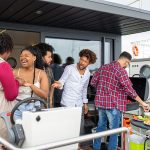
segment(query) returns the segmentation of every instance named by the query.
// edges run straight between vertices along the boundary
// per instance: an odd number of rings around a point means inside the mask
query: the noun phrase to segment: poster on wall
[[[122,51],[126,51],[130,53],[132,55],[133,59],[139,59],[150,58],[150,31],[146,32],[134,34],[122,36]]]
[[[139,58],[150,58],[150,39],[145,39],[147,40],[135,41],[131,42],[131,50],[133,58],[136,58],[134,59]]]

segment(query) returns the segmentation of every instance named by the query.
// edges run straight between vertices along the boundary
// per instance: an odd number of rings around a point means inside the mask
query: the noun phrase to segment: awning
[[[27,24],[43,26],[54,27],[73,29],[88,31],[92,31],[105,33],[109,33],[121,35],[124,35],[148,31],[150,30],[150,12],[130,7],[103,1],[99,0],[99,2],[95,2],[94,0],[47,0],[43,1],[35,0],[0,0],[0,21],[5,22]]]

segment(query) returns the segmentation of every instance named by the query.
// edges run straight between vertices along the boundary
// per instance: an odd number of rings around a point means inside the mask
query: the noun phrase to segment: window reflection
[[[100,67],[101,64],[99,63],[101,62],[100,59],[101,45],[101,41],[91,41],[77,40],[65,39],[49,38],[45,38],[45,42],[53,46],[55,50],[55,53],[57,53],[61,56],[62,62],[63,63],[65,63],[66,58],[69,56],[73,57],[75,61],[75,63],[77,63],[79,59],[79,53],[82,49],[86,49],[87,48],[95,52],[97,56],[97,60],[95,64],[90,65],[89,68],[91,71],[91,72],[95,70]]]

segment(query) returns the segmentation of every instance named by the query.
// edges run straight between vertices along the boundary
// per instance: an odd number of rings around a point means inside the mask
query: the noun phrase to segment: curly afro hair
[[[43,63],[42,55],[40,51],[37,47],[31,45],[29,46],[24,48],[21,52],[21,53],[25,50],[29,51],[31,53],[35,56],[36,56],[35,67],[35,68],[42,69],[43,71],[44,65],[44,61]]]
[[[80,51],[79,56],[82,57],[84,56],[87,57],[88,61],[89,59],[90,64],[94,64],[95,63],[97,58],[95,53],[92,51],[88,49],[84,49]]]
[[[41,52],[42,56],[42,57],[46,56],[47,52],[48,51],[52,53],[54,52],[54,50],[53,46],[46,43],[39,43],[33,46],[37,47]]]
[[[6,52],[11,52],[13,48],[14,45],[13,42],[12,38],[6,33],[2,32],[4,33],[0,33],[0,54],[4,54]]]

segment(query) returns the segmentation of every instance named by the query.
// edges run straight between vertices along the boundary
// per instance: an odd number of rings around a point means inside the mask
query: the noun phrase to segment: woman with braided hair
[[[21,52],[20,59],[21,67],[17,69],[14,70],[14,74],[17,79],[22,79],[23,81],[23,85],[19,87],[19,94],[17,98],[22,100],[33,96],[35,97],[36,96],[41,98],[47,100],[48,93],[49,89],[48,84],[48,79],[46,74],[44,70],[43,69],[43,62],[42,57],[40,52],[37,48],[33,46],[31,46],[24,48]],[[27,110],[29,106],[31,110],[31,108],[32,106],[21,105],[19,109],[22,111]],[[15,120],[18,119],[20,119],[22,114],[18,111],[16,111],[15,116]],[[39,103],[36,104],[39,105]]]

